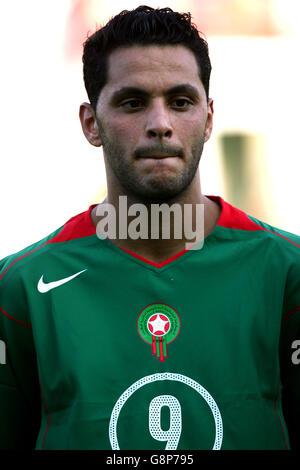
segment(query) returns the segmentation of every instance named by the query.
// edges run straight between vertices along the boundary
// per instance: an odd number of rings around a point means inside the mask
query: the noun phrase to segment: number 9
[[[161,395],[154,398],[151,402],[149,408],[149,430],[151,435],[155,440],[162,441],[167,441],[166,445],[165,450],[176,450],[180,437],[182,428],[181,407],[179,402],[174,396],[168,395]],[[161,408],[166,405],[170,411],[170,425],[169,429],[165,431],[161,427]]]

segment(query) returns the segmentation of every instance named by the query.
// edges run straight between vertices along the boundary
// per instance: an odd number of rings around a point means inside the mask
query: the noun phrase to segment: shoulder
[[[68,245],[79,239],[96,234],[96,230],[90,217],[90,213],[94,205],[86,211],[80,213],[67,220],[66,223],[61,226],[42,239],[34,243],[15,253],[11,254],[0,260],[0,291],[3,286],[11,282],[16,283],[17,279],[21,277],[25,273],[30,273],[31,268],[42,261],[47,261],[51,258],[58,256],[61,250],[67,250]]]
[[[1,322],[14,320],[13,324],[18,324],[30,329],[31,328],[27,305],[26,295],[24,286],[26,277],[23,272],[30,272],[31,267],[34,259],[38,257],[42,250],[46,251],[50,241],[64,228],[62,226],[51,234],[37,242],[30,245],[23,249],[0,260],[0,306]]]
[[[222,208],[222,212],[218,224],[223,227],[235,231],[246,233],[248,234],[250,239],[259,239],[271,244],[275,248],[286,250],[293,253],[300,254],[300,236],[296,234],[289,232],[265,222],[232,205],[218,197]]]
[[[15,253],[11,254],[0,260],[0,283],[8,278],[12,275],[15,277],[17,272],[32,259],[39,255],[41,253],[47,251],[49,247],[54,246],[49,243],[54,239],[54,237],[61,232],[64,226],[62,226],[42,239],[22,249]]]
[[[74,245],[77,251],[78,247],[77,241],[80,245],[82,239],[95,234],[95,228],[90,218],[90,212],[92,205],[88,210],[72,217],[64,224],[42,239],[15,253],[11,254],[0,260],[0,310],[2,321],[11,319],[31,329],[30,322],[30,297],[35,291],[32,286],[37,286],[38,277],[47,269],[52,266],[56,267],[64,258],[64,253],[66,258],[74,255]]]
[[[269,239],[274,241],[274,242],[278,247],[293,253],[300,255],[300,236],[296,234],[290,232],[269,224],[249,215],[247,215],[249,219],[253,221],[261,230],[263,234],[263,236]]]

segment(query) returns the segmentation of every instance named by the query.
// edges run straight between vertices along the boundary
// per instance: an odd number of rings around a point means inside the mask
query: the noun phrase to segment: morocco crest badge
[[[145,342],[151,345],[152,349],[152,354],[158,358],[160,362],[163,362],[168,355],[167,345],[175,339],[179,333],[181,324],[180,319],[176,311],[168,305],[160,303],[154,303],[156,304],[151,304],[146,307],[140,312],[137,322],[137,328],[140,335]]]

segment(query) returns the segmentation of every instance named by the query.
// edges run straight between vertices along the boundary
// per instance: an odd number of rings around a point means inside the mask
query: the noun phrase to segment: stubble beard
[[[188,188],[196,174],[203,150],[205,139],[205,132],[204,130],[200,140],[191,148],[191,156],[181,171],[171,177],[157,177],[157,175],[152,177],[141,175],[135,169],[124,157],[126,151],[122,146],[108,138],[99,119],[97,119],[98,128],[103,147],[103,151],[105,159],[122,189],[125,195],[145,204],[159,204],[165,202],[172,201]]]

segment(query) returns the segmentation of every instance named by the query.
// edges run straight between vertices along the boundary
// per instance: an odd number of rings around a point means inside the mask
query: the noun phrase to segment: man
[[[107,200],[73,217],[49,236],[0,262],[0,282],[1,338],[6,346],[6,363],[0,366],[0,440],[2,448],[79,449],[285,449],[297,447],[297,419],[299,413],[297,356],[293,356],[299,338],[300,282],[300,237],[270,226],[233,207],[221,198],[201,194],[199,163],[204,144],[212,134],[213,102],[209,97],[210,62],[206,43],[191,23],[190,15],[142,6],[130,12],[123,11],[86,41],[83,55],[85,83],[90,101],[80,106],[80,120],[85,137],[94,146],[103,148],[107,177]],[[151,237],[152,209],[163,203],[181,210],[193,206],[194,212],[190,216],[197,244],[191,245],[185,230],[179,238],[174,231],[183,227],[176,216],[169,220],[170,236],[164,238],[163,223],[156,224],[157,234]],[[128,236],[137,205],[146,209],[141,225],[146,225],[146,237]],[[112,231],[103,232],[116,221],[115,238]],[[204,220],[197,218],[199,207],[204,209]],[[124,197],[129,211],[124,215]]]

